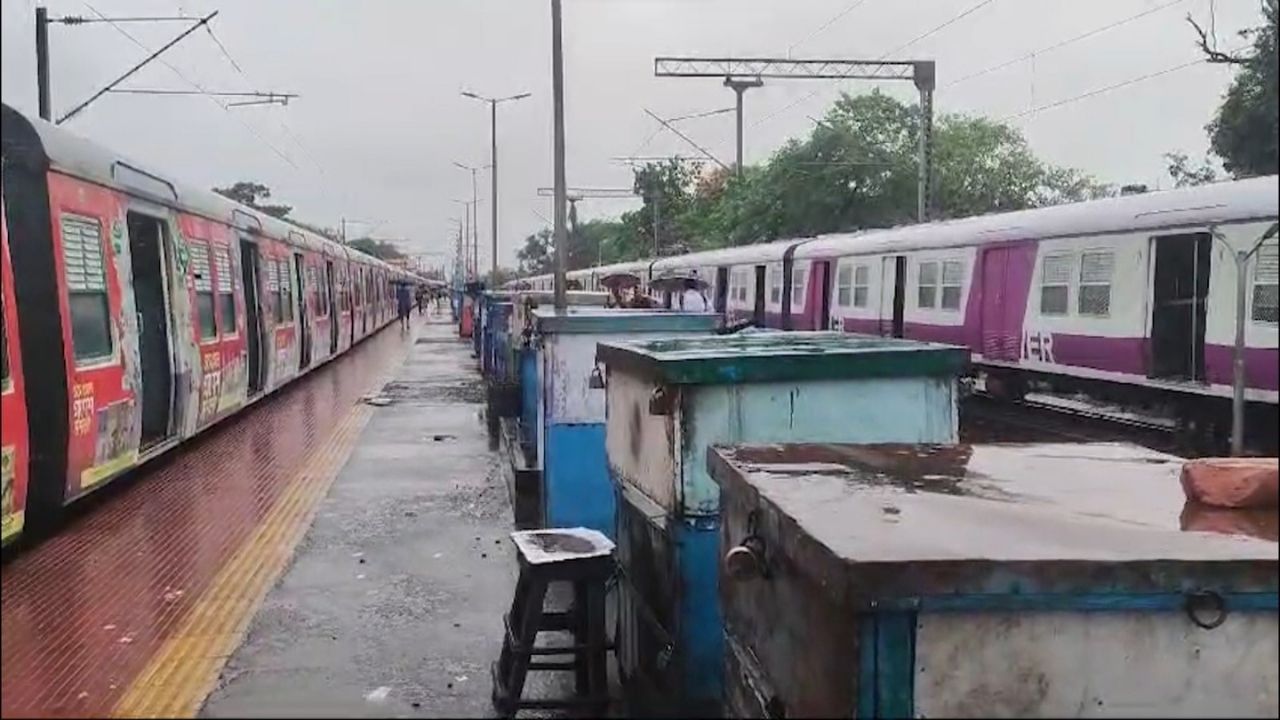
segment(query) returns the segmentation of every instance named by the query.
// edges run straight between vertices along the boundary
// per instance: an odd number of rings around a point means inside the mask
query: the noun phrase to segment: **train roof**
[[[101,145],[41,119],[31,117],[4,103],[0,112],[3,117],[4,148],[7,155],[24,129],[39,139],[41,159],[49,168],[101,185],[119,189],[158,203],[204,216],[253,233],[262,233],[277,239],[287,240],[301,247],[329,255],[353,257],[400,275],[416,276],[368,254],[331,240],[286,220],[280,219],[207,190],[156,172]]]
[[[797,259],[987,244],[1021,240],[1137,232],[1159,229],[1273,220],[1280,214],[1280,180],[1274,175],[1186,188],[1151,192],[1090,201],[886,229],[824,235],[803,242],[796,250]]]

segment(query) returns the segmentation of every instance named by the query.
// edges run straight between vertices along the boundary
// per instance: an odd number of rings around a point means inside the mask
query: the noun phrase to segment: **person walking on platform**
[[[410,318],[412,307],[412,300],[408,283],[400,282],[396,286],[396,293],[399,319],[402,330],[408,330],[410,326]]]
[[[426,289],[422,286],[417,286],[415,293],[415,298],[418,312],[420,316],[424,314],[426,302]]]

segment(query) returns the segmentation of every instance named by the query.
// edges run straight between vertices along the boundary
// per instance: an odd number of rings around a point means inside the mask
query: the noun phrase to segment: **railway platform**
[[[67,523],[58,534],[12,558],[3,569],[3,713],[4,717],[139,716],[414,716],[491,714],[488,667],[500,648],[502,614],[512,595],[516,570],[507,536],[511,529],[508,501],[480,419],[483,392],[470,352],[445,313],[416,319],[408,334],[391,326],[353,351],[180,451],[160,467],[147,468]]]

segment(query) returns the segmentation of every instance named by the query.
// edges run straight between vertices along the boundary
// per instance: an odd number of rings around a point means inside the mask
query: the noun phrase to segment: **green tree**
[[[258,210],[269,215],[282,219],[289,215],[292,210],[292,206],[266,203],[271,197],[271,191],[266,185],[251,181],[239,181],[228,187],[219,188],[215,187],[213,191],[227,198]]]
[[[378,240],[366,237],[350,240],[347,245],[352,248],[384,260],[399,259],[405,256],[396,243],[384,240]]]
[[[554,264],[554,259],[551,255],[552,247],[552,231],[548,228],[543,228],[538,231],[526,237],[523,245],[517,252],[518,268],[521,273],[527,275],[538,275],[550,272]]]
[[[1167,171],[1177,188],[1201,185],[1217,181],[1217,172],[1206,158],[1199,166],[1192,166],[1191,162],[1186,153],[1178,151],[1164,154],[1167,164]]]
[[[1280,13],[1280,0],[1261,0],[1263,25],[1239,33],[1252,42],[1250,50],[1239,55],[1217,50],[1216,43],[1189,15],[1188,20],[1199,35],[1199,45],[1209,62],[1232,65],[1239,68],[1213,120],[1207,127],[1213,152],[1222,158],[1225,169],[1234,177],[1276,174],[1280,163],[1280,139],[1278,109],[1280,105],[1277,88],[1277,20]]]

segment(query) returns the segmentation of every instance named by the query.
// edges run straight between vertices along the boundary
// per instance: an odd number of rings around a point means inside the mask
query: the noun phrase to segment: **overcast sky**
[[[531,91],[532,98],[498,107],[501,261],[512,264],[519,242],[551,216],[550,202],[535,192],[552,181],[550,0],[62,0],[50,0],[51,15],[92,15],[89,5],[108,16],[220,13],[211,26],[242,73],[202,29],[156,61],[124,85],[139,88],[191,89],[181,76],[214,91],[263,90],[300,94],[288,107],[221,108],[207,98],[107,95],[65,126],[166,173],[206,186],[250,179],[266,183],[302,219],[336,228],[341,217],[373,223],[349,225],[349,233],[408,238],[412,252],[451,250],[450,225],[471,193],[470,175],[451,163],[489,163],[488,107],[459,95],[460,88],[497,96]],[[747,55],[878,58],[977,5],[979,9],[893,55],[895,59],[935,59],[939,65],[936,111],[1007,117],[1198,59],[1186,14],[1208,23],[1212,14],[1223,47],[1238,47],[1237,30],[1259,23],[1259,0],[805,0],[564,0],[568,178],[571,186],[630,187],[630,170],[613,157],[695,152],[644,114],[644,107],[666,117],[728,107],[734,96],[716,80],[654,78],[653,57],[666,54]],[[1231,77],[1228,68],[1198,64],[1105,93],[1012,119],[1044,159],[1088,171],[1104,182],[1168,184],[1161,155],[1174,149],[1200,157],[1207,147],[1204,129]],[[146,52],[113,27],[101,24],[50,28],[54,115],[61,114],[142,58]],[[747,161],[765,160],[787,137],[804,135],[840,91],[868,92],[869,82],[773,81],[746,96]],[[32,0],[2,0],[2,101],[35,115],[34,6]],[[728,163],[733,157],[733,115],[722,114],[679,124],[684,132]],[[1166,4],[1142,18],[949,88],[959,78]],[[157,49],[183,27],[170,23],[121,25],[146,48]],[[480,176],[481,258],[489,257],[489,178]],[[583,201],[582,216],[617,215],[636,201]],[[884,90],[914,103],[910,83],[883,83]]]

